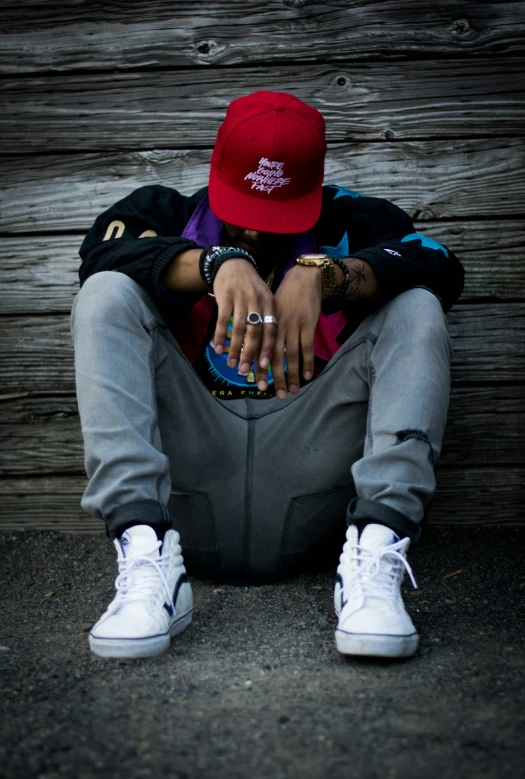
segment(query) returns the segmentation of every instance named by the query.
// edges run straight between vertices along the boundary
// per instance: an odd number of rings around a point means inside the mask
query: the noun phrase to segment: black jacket
[[[313,233],[318,249],[334,256],[350,256],[363,259],[374,269],[378,282],[378,294],[370,301],[342,305],[352,321],[352,329],[363,316],[407,289],[422,286],[434,292],[440,298],[444,311],[448,311],[461,294],[463,287],[464,271],[459,261],[453,253],[433,240],[416,233],[411,219],[403,210],[384,199],[363,196],[337,186],[324,186],[322,211]],[[79,273],[81,285],[91,274],[110,269],[125,273],[151,293],[169,322],[176,316],[185,315],[198,298],[192,295],[165,295],[160,285],[160,277],[165,266],[180,252],[197,246],[194,242],[181,237],[181,233],[206,193],[205,188],[191,196],[185,196],[165,186],[154,185],[139,188],[100,215],[88,233],[80,249],[82,261]],[[324,301],[323,311],[333,311],[333,301]]]

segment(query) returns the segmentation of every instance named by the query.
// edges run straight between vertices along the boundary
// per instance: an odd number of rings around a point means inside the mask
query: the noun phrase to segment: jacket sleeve
[[[85,238],[80,249],[82,262],[79,271],[81,285],[94,273],[107,270],[119,271],[129,276],[151,293],[165,298],[166,293],[160,285],[160,277],[165,267],[178,253],[198,246],[193,242],[180,236],[196,204],[195,197],[188,198],[171,189],[160,186],[147,186],[136,190],[99,216]]]
[[[360,197],[355,193],[348,197],[336,197],[339,225],[347,228],[338,247],[347,249],[346,255],[364,260],[374,269],[378,283],[378,300],[382,303],[387,302],[402,292],[415,287],[426,287],[440,299],[443,308],[446,313],[458,299],[463,291],[464,270],[460,262],[451,250],[434,240],[416,231],[412,221],[405,211],[386,200],[376,198]]]

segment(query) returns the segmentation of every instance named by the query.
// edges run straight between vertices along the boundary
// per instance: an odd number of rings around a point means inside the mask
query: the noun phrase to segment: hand
[[[274,297],[251,263],[241,259],[229,259],[220,266],[215,278],[213,289],[218,308],[218,316],[214,340],[214,347],[217,354],[223,354],[225,347],[226,334],[231,316],[233,319],[233,328],[227,364],[231,368],[236,368],[240,359],[240,372],[248,374],[255,359],[258,390],[265,391],[268,385],[268,367],[272,360],[277,331],[277,326],[273,324],[246,325],[247,313],[256,312],[262,316],[276,316]]]
[[[284,355],[286,347],[286,355],[288,378],[288,390],[295,395],[300,389],[299,366],[299,358],[301,351],[303,358],[303,378],[308,381],[312,378],[314,366],[314,335],[321,308],[321,271],[314,267],[293,266],[286,274],[275,295],[278,325],[278,330],[272,362],[272,370],[276,393],[279,398],[286,399],[287,395],[284,368]]]

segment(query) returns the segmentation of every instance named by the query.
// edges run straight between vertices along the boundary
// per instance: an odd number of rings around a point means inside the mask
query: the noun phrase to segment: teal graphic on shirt
[[[214,346],[213,337],[204,350],[204,359],[213,382],[215,384],[222,389],[229,389],[233,387],[253,391],[257,391],[257,384],[255,376],[256,372],[256,366],[254,361],[249,375],[239,375],[239,365],[235,368],[230,368],[227,364],[231,344],[233,319],[232,316],[227,329],[224,352],[220,355],[216,353]],[[273,395],[273,377],[270,365],[267,374],[268,387]],[[286,369],[286,359],[285,361],[285,371]]]

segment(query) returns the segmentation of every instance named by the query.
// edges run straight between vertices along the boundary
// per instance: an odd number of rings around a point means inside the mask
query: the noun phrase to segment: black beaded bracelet
[[[212,289],[214,280],[220,266],[226,261],[230,259],[243,259],[251,263],[257,272],[257,265],[255,259],[246,251],[232,247],[224,247],[210,246],[202,251],[199,261],[199,269],[202,279]]]
[[[350,275],[348,267],[344,261],[338,258],[330,257],[331,260],[343,270],[344,274],[344,279],[340,290],[336,296],[334,296],[336,300],[343,299],[345,295],[349,285],[350,279]]]
[[[204,264],[207,258],[208,253],[213,247],[209,246],[202,250],[199,260],[199,270],[201,277],[205,284],[209,286],[209,282],[207,276],[205,272]]]

